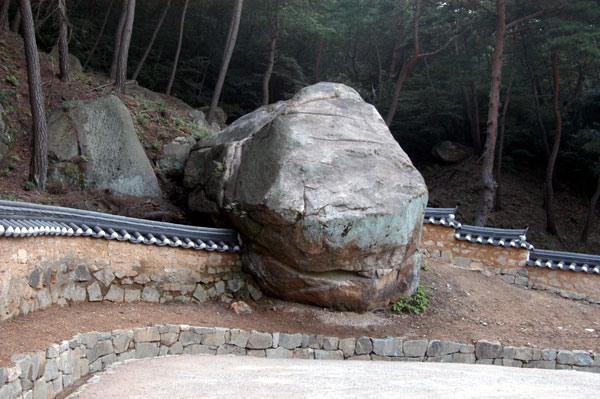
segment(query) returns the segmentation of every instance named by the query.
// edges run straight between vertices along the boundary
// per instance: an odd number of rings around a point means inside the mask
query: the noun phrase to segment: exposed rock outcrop
[[[136,196],[160,196],[161,192],[154,172],[138,138],[129,111],[118,97],[110,95],[88,104],[76,104],[65,113],[62,109],[55,110],[49,119],[48,134],[48,152],[50,160],[49,171],[49,183],[67,184],[72,189],[104,189],[109,188],[121,193]],[[68,164],[78,164],[81,175],[76,177],[76,170]]]
[[[219,134],[199,141],[192,150],[186,166],[184,184],[193,190],[188,203],[194,211],[226,216],[240,233],[245,244],[244,265],[266,292],[286,299],[326,306],[365,310],[386,304],[394,298],[412,294],[418,285],[420,258],[417,250],[424,208],[427,202],[427,190],[422,177],[392,136],[376,109],[363,101],[357,92],[341,84],[321,83],[302,89],[293,99],[261,108],[239,119]]]

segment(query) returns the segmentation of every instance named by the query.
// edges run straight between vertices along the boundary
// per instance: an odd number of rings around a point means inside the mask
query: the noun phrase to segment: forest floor
[[[142,302],[125,304],[95,303],[84,303],[68,307],[54,307],[0,322],[0,366],[9,365],[11,355],[43,349],[49,345],[69,339],[77,333],[92,331],[107,331],[167,323],[201,326],[213,326],[270,332],[318,334],[343,338],[364,336],[377,337],[395,336],[405,339],[433,339],[448,340],[460,343],[472,343],[480,339],[499,340],[503,345],[526,346],[541,349],[579,349],[600,352],[600,306],[571,300],[542,291],[532,290],[506,283],[496,276],[486,276],[480,272],[461,269],[428,260],[428,267],[422,272],[421,283],[428,288],[431,300],[428,310],[420,314],[395,314],[389,309],[366,313],[342,312],[267,298],[249,304],[253,310],[252,315],[237,315],[226,303],[210,302],[199,304],[155,304]]]

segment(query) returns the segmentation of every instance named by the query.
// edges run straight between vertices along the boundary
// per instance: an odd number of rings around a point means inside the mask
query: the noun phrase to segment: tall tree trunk
[[[275,5],[275,20],[276,21],[272,22],[270,47],[269,56],[267,67],[263,80],[262,85],[262,104],[265,105],[269,104],[269,86],[270,80],[275,63],[276,43],[278,39],[280,27],[280,0],[276,0]]]
[[[118,62],[119,62],[120,52],[124,27],[127,17],[129,0],[122,0],[122,8],[116,31],[114,40],[115,46],[109,74],[110,79],[115,80],[116,78]]]
[[[558,54],[555,50],[552,55],[552,62],[553,80],[554,84],[553,89],[553,107],[556,123],[556,133],[552,150],[548,162],[546,172],[546,179],[545,183],[546,189],[545,202],[547,229],[548,232],[555,235],[559,233],[558,232],[554,212],[554,199],[553,182],[554,168],[560,144],[562,129],[562,120],[559,105],[559,81],[558,58]]]
[[[177,69],[181,48],[184,29],[184,24],[186,12],[189,0],[185,0],[183,9],[181,17],[180,28],[179,32],[178,43],[176,52],[171,73],[167,87],[166,92],[167,95],[170,95]]]
[[[466,87],[463,84],[462,88],[465,111],[466,118],[469,125],[471,140],[474,147],[475,145],[474,132],[475,130],[472,113],[472,104]],[[464,138],[467,139],[467,137]]]
[[[18,34],[19,33],[22,17],[21,9],[19,5],[13,19],[11,25],[11,31]]]
[[[581,236],[581,240],[583,243],[587,243],[588,237],[594,221],[594,216],[595,210],[597,203],[600,198],[600,172],[598,175],[598,179],[595,192],[590,202],[590,206],[589,206],[587,218]]]
[[[42,192],[45,191],[47,167],[47,130],[46,119],[40,73],[40,67],[37,47],[35,35],[33,17],[29,0],[19,0],[20,7],[23,21],[23,33],[28,76],[29,93],[33,126],[33,135],[30,170],[30,179]]]
[[[483,188],[483,193],[480,208],[475,220],[475,224],[482,227],[486,224],[489,213],[493,208],[497,184],[493,175],[493,168],[498,126],[498,116],[500,104],[500,90],[502,74],[502,61],[506,27],[505,20],[505,4],[504,0],[496,0],[496,36],[494,50],[492,57],[492,66],[488,114],[486,136],[487,134],[483,158],[482,174]]]
[[[7,31],[9,30],[9,26],[8,13],[10,4],[10,0],[3,0],[0,10],[0,31]]]
[[[164,21],[166,15],[171,3],[171,0],[168,0],[162,12],[158,22],[154,30],[150,41],[147,46],[143,55],[139,62],[137,67],[132,77],[132,80],[136,80],[152,48],[158,33]]]
[[[107,23],[108,18],[110,14],[114,0],[111,0],[105,15],[103,23],[100,30],[97,38],[87,58],[84,63],[83,67],[84,71],[90,61],[96,49],[98,44],[101,39]]]
[[[135,12],[135,0],[128,0],[126,19],[122,30],[121,41],[116,73],[115,90],[120,93],[125,93],[126,88],[125,86],[127,70],[127,66],[129,47],[131,39],[133,25]]]
[[[68,20],[66,10],[66,0],[58,0],[58,13],[59,35],[58,44],[59,54],[59,58],[60,80],[63,82],[68,82],[70,78],[70,69],[68,53]]]
[[[377,85],[377,89],[376,93],[382,94],[383,88],[383,70],[381,57],[379,49],[377,42],[373,39],[373,44],[375,49],[376,57],[378,65]],[[374,98],[375,102],[376,98]],[[374,96],[377,97],[379,96]]]
[[[538,127],[542,138],[544,153],[546,161],[550,158],[550,152],[547,132],[545,128],[544,122],[542,117],[536,80],[534,72],[528,55],[527,48],[525,41],[523,41],[524,58],[526,66],[527,67],[530,79],[532,95],[534,101],[534,105]]]
[[[319,78],[319,72],[321,56],[322,53],[323,41],[322,37],[320,37],[318,51],[316,60],[315,65],[315,83],[318,83],[320,79]]]
[[[419,57],[420,48],[419,47],[419,24],[421,0],[415,0],[414,25],[413,23],[414,37],[414,53],[409,60],[404,63],[400,72],[395,86],[394,95],[387,115],[385,121],[388,126],[390,126],[396,111],[400,93],[407,77],[414,67]]]
[[[207,121],[210,125],[213,122],[227,71],[234,49],[237,38],[241,17],[243,2],[243,0],[236,0],[235,6],[233,12],[228,35],[227,42],[225,46],[222,64],[220,70],[207,117]]]
[[[398,25],[397,30],[397,35],[396,39],[392,53],[392,56],[390,64],[388,78],[390,82],[391,82],[396,72],[397,66],[400,56],[400,49],[403,37],[404,31],[404,27],[402,19],[402,16],[400,16]]]
[[[511,90],[514,79],[516,68],[513,64],[508,86],[505,95],[506,96],[502,110],[498,148],[498,153],[496,161],[496,168],[495,172],[497,184],[495,207],[496,210],[502,210],[502,195],[501,174],[503,150],[506,121],[510,98]]]
[[[478,154],[482,152],[481,140],[480,125],[479,113],[478,102],[478,98],[475,86],[475,82],[471,80],[471,95],[473,114],[473,123],[472,127],[473,127],[472,133],[473,143]]]

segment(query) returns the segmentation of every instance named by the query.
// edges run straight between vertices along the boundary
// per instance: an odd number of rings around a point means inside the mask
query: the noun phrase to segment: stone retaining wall
[[[454,228],[439,225],[423,224],[421,248],[426,257],[441,259],[461,268],[480,271],[487,275],[494,274],[498,275],[506,282],[530,288],[544,290],[572,299],[583,300],[591,303],[600,304],[600,275],[593,273],[577,272],[533,266],[527,267],[526,263],[530,254],[527,249],[488,245],[454,239]]]
[[[175,247],[148,245],[85,237],[56,237],[42,236],[34,239],[3,237],[0,241],[0,320],[48,307],[53,304],[66,305],[74,302],[91,301],[131,302],[136,301],[160,302],[177,301],[181,302],[215,300],[230,301],[234,298],[245,299],[249,298],[258,299],[262,295],[248,276],[241,272],[241,264],[238,254],[192,250]]]
[[[538,349],[527,347],[502,346],[499,342],[478,341],[474,345],[435,340],[406,340],[390,337],[382,339],[366,337],[344,339],[319,335],[272,333],[223,328],[195,327],[184,325],[163,325],[108,332],[92,332],[79,334],[69,340],[35,353],[13,356],[14,367],[0,368],[0,398],[7,399],[53,398],[86,375],[104,370],[115,362],[169,355],[196,354],[253,356],[271,358],[404,361],[488,364],[516,367],[554,369],[573,369],[583,371],[600,372],[600,354],[581,350]]]

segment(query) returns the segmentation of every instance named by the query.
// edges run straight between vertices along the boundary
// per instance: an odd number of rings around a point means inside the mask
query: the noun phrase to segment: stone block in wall
[[[293,351],[282,347],[279,347],[274,349],[270,348],[271,349],[266,349],[266,357],[268,358],[272,358],[289,359],[293,358]]]
[[[115,353],[119,354],[128,351],[129,346],[133,339],[133,331],[129,330],[118,330],[113,332],[112,341],[114,348]]]
[[[502,358],[502,345],[497,341],[478,340],[475,345],[475,353],[477,359],[485,359]]]
[[[324,336],[322,335],[310,335],[309,338],[308,347],[314,349],[320,349],[322,348]]]
[[[179,355],[183,353],[184,349],[183,345],[179,342],[176,342],[168,348],[168,352],[166,352],[170,355]]]
[[[413,357],[424,357],[427,350],[428,344],[428,340],[410,340],[408,341],[404,341],[403,346],[403,350],[404,356]]]
[[[61,376],[61,374],[58,368],[58,363],[57,359],[49,359],[47,362],[44,375],[43,376],[46,381],[51,381]]]
[[[475,364],[476,358],[474,353],[454,353],[456,354],[452,354],[452,363],[454,363]]]
[[[294,349],[300,347],[302,343],[302,333],[292,334],[280,333],[277,346],[282,347],[286,349]]]
[[[158,303],[160,300],[160,295],[158,291],[153,287],[147,286],[142,290],[141,300],[147,302]]]
[[[204,345],[215,346],[217,347],[222,345],[225,344],[226,338],[225,340],[225,335],[226,329],[215,329],[217,330],[212,333],[208,333],[203,335],[202,344]]]
[[[273,343],[272,336],[268,333],[264,333],[252,330],[249,337],[247,348],[252,349],[264,349],[271,348]]]
[[[523,364],[522,368],[530,368],[549,369],[555,369],[556,367],[556,361],[552,360],[535,360],[527,363]]]
[[[247,349],[247,356],[257,357],[261,357],[262,358],[266,357],[266,354],[264,349],[257,350],[255,349]]]
[[[98,341],[95,346],[91,349],[87,350],[86,357],[91,365],[94,362],[100,357],[108,354],[113,352],[113,348],[111,340],[104,340],[102,341]],[[47,364],[46,368],[47,370],[50,363],[50,359]]]
[[[371,353],[373,349],[371,338],[364,336],[362,337],[361,337],[356,340],[355,349],[355,353],[358,355],[367,355]]]
[[[338,349],[339,339],[336,337],[324,337],[323,340],[323,344],[322,348],[327,351],[331,351],[336,350]]]
[[[115,275],[112,272],[109,267],[107,267],[93,274],[94,277],[104,285],[104,287],[108,287],[113,281],[115,279]]]
[[[425,361],[428,362],[447,363],[453,362],[452,361],[452,354],[445,354],[447,355],[433,356],[428,356]]]
[[[137,328],[133,330],[133,339],[135,343],[144,342],[156,342],[160,341],[160,335],[158,327],[147,327],[143,328]]]
[[[195,344],[201,344],[202,342],[202,335],[190,330],[191,331],[184,331],[180,334],[179,341],[184,347]]]
[[[87,266],[83,263],[80,263],[71,273],[71,280],[78,282],[85,282],[90,281],[92,277],[90,272]]]
[[[314,350],[310,348],[297,348],[293,350],[293,358],[296,359],[314,359]]]
[[[244,348],[246,347],[250,336],[250,332],[244,330],[238,329],[232,329],[231,332],[229,342],[231,344],[239,347]]]
[[[460,346],[458,343],[450,342],[449,341],[431,340],[428,344],[426,352],[427,356],[432,357],[437,357],[450,354],[459,352]]]
[[[135,355],[136,359],[149,358],[158,356],[159,350],[159,344],[152,342],[137,342],[135,348]]]
[[[87,288],[88,298],[90,302],[95,302],[102,301],[103,297],[102,298],[102,293],[99,285],[98,282],[94,282],[89,286]]]
[[[340,349],[343,353],[345,358],[348,358],[354,355],[355,351],[355,346],[356,340],[353,338],[346,338],[344,339],[340,339],[338,345],[339,351]]]
[[[228,355],[230,354],[238,356],[245,356],[246,354],[246,349],[233,345],[229,344],[226,344],[222,345],[217,348],[216,355]]]
[[[121,288],[113,284],[114,285],[111,285],[109,290],[104,298],[104,300],[110,301],[113,302],[123,302],[124,298],[124,290]]]
[[[195,344],[184,347],[184,349],[183,354],[198,355],[198,354],[215,355],[217,350],[215,347],[213,347],[205,345],[204,345]]]
[[[385,356],[393,356],[398,357],[403,356],[403,344],[402,340],[398,338],[389,337],[384,339],[372,339],[373,347],[373,351],[376,355]]]
[[[315,359],[320,360],[342,360],[344,359],[344,355],[342,351],[340,350],[331,350],[333,351],[317,349],[315,351],[314,349]]]

